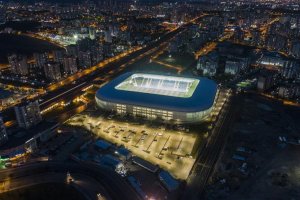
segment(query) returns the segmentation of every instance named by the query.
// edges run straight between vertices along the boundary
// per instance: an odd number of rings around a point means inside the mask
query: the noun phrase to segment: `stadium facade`
[[[105,85],[98,90],[96,94],[96,105],[102,109],[109,111],[113,111],[120,115],[129,114],[137,117],[141,117],[153,120],[161,120],[174,123],[190,123],[199,122],[209,115],[216,100],[218,93],[218,88],[215,82],[207,78],[191,78],[138,73],[125,73]]]

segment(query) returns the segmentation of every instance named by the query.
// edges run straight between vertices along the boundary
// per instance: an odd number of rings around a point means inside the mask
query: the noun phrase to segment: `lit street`
[[[229,200],[300,199],[300,161],[299,157],[300,135],[300,11],[299,0],[238,0],[234,1],[208,0],[181,1],[139,0],[17,0],[11,1],[5,0],[0,3],[0,200],[200,200]]]

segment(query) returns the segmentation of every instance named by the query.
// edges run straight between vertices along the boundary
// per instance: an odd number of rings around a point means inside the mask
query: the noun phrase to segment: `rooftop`
[[[182,112],[197,112],[206,110],[212,107],[217,93],[217,85],[214,81],[207,78],[190,78],[175,76],[165,76],[161,75],[125,73],[100,88],[96,94],[96,98],[104,101],[122,104],[127,104],[144,107],[148,107],[158,109]],[[160,83],[164,82],[164,86],[159,88],[156,86]],[[148,85],[142,82],[149,82]]]

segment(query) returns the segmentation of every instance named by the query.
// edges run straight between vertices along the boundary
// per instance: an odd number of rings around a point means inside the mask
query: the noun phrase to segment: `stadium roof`
[[[129,105],[132,105],[157,109],[181,112],[197,112],[206,110],[212,108],[217,91],[217,84],[213,81],[207,78],[187,78],[176,76],[166,76],[136,73],[138,74],[130,73],[125,73],[103,86],[97,91],[96,96],[99,100],[110,102]],[[134,75],[139,75],[136,77],[141,77],[141,75],[145,75],[146,77],[153,76],[159,79],[170,80],[178,80],[178,82],[184,83],[191,82],[190,87],[183,87],[183,89],[176,85],[177,89],[167,86],[163,89],[150,87],[151,88],[141,87],[132,88],[127,86],[120,89],[122,83],[127,81]]]

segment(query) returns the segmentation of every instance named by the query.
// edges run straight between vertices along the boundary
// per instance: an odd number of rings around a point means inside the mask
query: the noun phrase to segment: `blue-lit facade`
[[[96,104],[101,109],[109,111],[113,111],[121,115],[129,114],[136,117],[146,118],[152,120],[160,120],[173,123],[194,123],[202,120],[209,115],[214,105],[218,92],[217,84],[213,81],[207,78],[195,78],[199,83],[194,89],[192,95],[187,98],[184,98],[173,96],[157,94],[152,94],[148,92],[138,92],[122,90],[117,89],[119,85],[131,76],[135,76],[138,74],[129,73],[125,73],[105,85],[98,90],[96,94]],[[170,76],[164,76],[158,75],[160,79],[164,79],[173,78]],[[179,87],[178,83],[174,82],[174,87]],[[149,85],[144,84],[146,89],[149,90]],[[177,80],[181,78],[180,77],[176,77]],[[148,74],[140,74],[144,76]],[[183,76],[182,79],[186,79]]]

